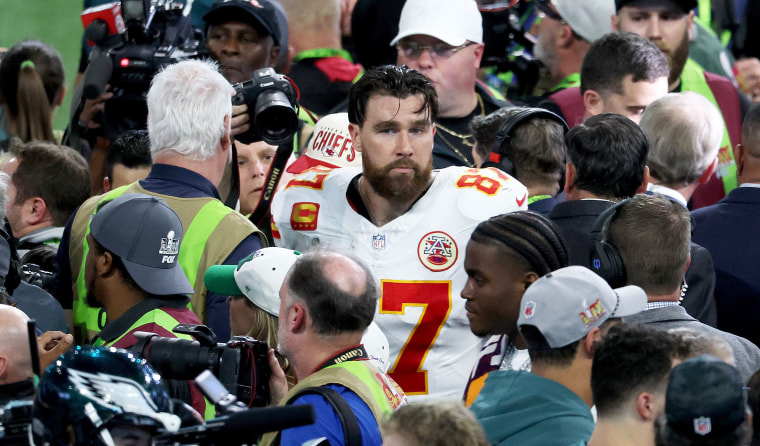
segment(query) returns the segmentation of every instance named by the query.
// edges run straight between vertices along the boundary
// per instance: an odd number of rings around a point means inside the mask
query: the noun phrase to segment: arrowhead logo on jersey
[[[381,251],[385,249],[386,245],[386,238],[385,234],[377,234],[372,236],[372,248],[377,251]]]
[[[436,272],[444,271],[453,266],[458,257],[458,249],[456,244],[452,237],[443,232],[437,231],[429,233],[422,237],[418,245],[418,257],[423,265],[430,270]]]
[[[318,203],[304,202],[294,203],[291,215],[291,226],[293,230],[312,231],[317,229],[318,215],[320,205]]]

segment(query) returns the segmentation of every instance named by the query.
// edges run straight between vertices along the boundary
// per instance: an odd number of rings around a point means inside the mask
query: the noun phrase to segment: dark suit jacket
[[[716,272],[715,298],[718,310],[718,328],[747,338],[760,346],[760,324],[758,320],[760,313],[760,227],[760,188],[745,187],[734,190],[717,204],[696,210],[692,214],[696,223],[694,240],[706,248],[712,255]]]
[[[632,325],[645,324],[664,330],[683,327],[709,335],[718,336],[725,340],[731,347],[734,356],[735,366],[739,371],[745,383],[760,367],[760,349],[755,345],[746,339],[708,326],[699,322],[692,317],[679,305],[642,311],[635,315],[624,318],[624,322]]]
[[[539,213],[546,217],[547,217],[553,208],[558,202],[554,197],[550,197],[540,200],[536,201],[528,205],[529,210]]]
[[[568,249],[570,264],[584,266],[591,269],[590,260],[593,249],[594,236],[592,232],[593,225],[599,215],[614,204],[608,201],[596,200],[573,200],[556,204],[548,217],[558,226]],[[710,253],[699,245],[691,243],[691,264],[685,276],[686,282],[689,286],[682,304],[688,313],[703,323],[715,327],[717,323],[717,312],[713,292],[715,284],[715,273]]]

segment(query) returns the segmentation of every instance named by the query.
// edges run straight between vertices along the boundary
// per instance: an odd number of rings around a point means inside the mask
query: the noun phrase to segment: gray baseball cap
[[[104,205],[92,218],[90,225],[90,233],[97,243],[120,258],[132,278],[146,292],[157,295],[192,295],[194,291],[178,262],[180,243],[183,233],[181,221],[175,212],[159,197],[136,193],[123,195]]]
[[[544,337],[551,348],[561,348],[583,338],[594,328],[611,318],[620,318],[644,311],[647,301],[646,293],[639,287],[633,285],[612,289],[606,281],[588,268],[577,266],[569,266],[546,274],[529,286],[522,297],[520,312],[517,323],[518,327],[529,325],[537,328]]]

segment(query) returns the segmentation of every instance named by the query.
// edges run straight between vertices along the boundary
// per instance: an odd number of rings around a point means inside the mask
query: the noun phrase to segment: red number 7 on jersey
[[[383,280],[381,284],[381,296],[379,314],[403,314],[407,306],[413,306],[422,307],[422,313],[405,344],[401,349],[389,373],[404,391],[408,395],[428,394],[427,371],[420,369],[429,351],[432,347],[451,310],[451,281],[387,281]]]

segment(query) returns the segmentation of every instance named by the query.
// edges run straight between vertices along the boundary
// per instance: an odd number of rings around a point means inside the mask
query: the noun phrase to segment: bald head
[[[21,381],[33,376],[27,329],[28,316],[17,308],[7,305],[0,305],[0,385]]]
[[[373,320],[379,294],[376,282],[371,272],[361,261],[347,255],[323,251],[305,253],[292,267],[286,279],[286,285],[291,294],[304,303],[313,321],[314,332],[321,335],[334,335],[352,332],[363,332]]]

